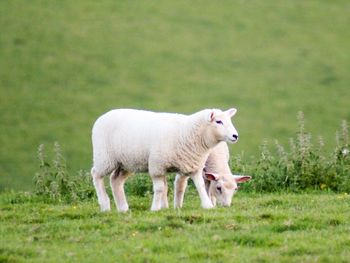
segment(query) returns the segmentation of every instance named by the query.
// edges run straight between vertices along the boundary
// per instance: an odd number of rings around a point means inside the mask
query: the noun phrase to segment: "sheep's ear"
[[[242,175],[244,176],[239,175],[239,176],[237,175],[235,175],[233,176],[236,183],[242,183],[250,180],[252,177],[250,176]]]
[[[219,177],[217,174],[213,173],[211,173],[205,172],[204,174],[204,178],[209,181],[217,181]]]
[[[208,116],[208,120],[209,122],[213,122],[216,116],[215,112],[213,111],[211,111]]]
[[[231,117],[232,117],[236,114],[237,110],[236,108],[232,108],[226,111],[226,113]]]

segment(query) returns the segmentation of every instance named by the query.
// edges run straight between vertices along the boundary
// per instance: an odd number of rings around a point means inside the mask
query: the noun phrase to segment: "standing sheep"
[[[200,111],[191,115],[186,115],[170,113],[158,113],[147,111],[127,109],[118,109],[107,112],[96,120],[92,132],[93,158],[93,167],[91,172],[101,210],[106,211],[110,210],[110,201],[106,192],[103,179],[104,176],[111,173],[110,182],[116,206],[119,211],[128,211],[128,206],[124,191],[124,182],[131,173],[148,171],[152,179],[154,192],[151,210],[155,211],[168,207],[167,198],[167,187],[165,174],[169,171],[175,171],[185,176],[190,176],[196,187],[200,197],[202,208],[213,208],[212,204],[205,189],[202,173],[209,151],[221,141],[236,142],[238,138],[238,134],[231,121],[231,117],[237,112],[234,108],[224,112],[217,109]]]
[[[237,184],[250,180],[251,176],[244,176],[232,175],[228,162],[229,162],[229,150],[227,145],[225,142],[221,142],[211,149],[211,150],[205,164],[205,168],[203,170],[203,175],[205,182],[207,192],[214,206],[215,206],[217,201],[220,206],[230,206],[231,204],[233,195],[238,189]],[[174,207],[178,208],[182,207],[184,194],[187,186],[188,177],[181,176],[177,174],[175,179],[174,202]]]

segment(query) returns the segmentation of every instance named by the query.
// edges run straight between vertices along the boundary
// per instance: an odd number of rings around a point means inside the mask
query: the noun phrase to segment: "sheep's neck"
[[[215,146],[218,142],[213,139],[210,133],[206,130],[206,125],[203,120],[199,120],[190,124],[192,125],[186,125],[182,133],[182,139],[178,146],[179,146],[178,156],[181,160],[183,170],[189,172],[197,170],[203,168],[210,149]]]
[[[209,172],[221,174],[231,174],[231,172],[230,168],[228,164],[228,160],[226,163],[227,158],[224,154],[220,154],[212,151],[209,155],[205,165],[207,173],[208,172]]]

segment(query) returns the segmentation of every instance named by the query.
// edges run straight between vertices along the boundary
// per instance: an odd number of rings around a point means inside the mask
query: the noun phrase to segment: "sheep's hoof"
[[[161,207],[153,207],[152,206],[151,211],[155,212],[161,210]]]
[[[213,204],[202,204],[202,208],[206,209],[210,209],[214,208]]]
[[[100,203],[100,208],[101,212],[109,212],[111,210],[110,205],[106,204],[102,204],[102,206]]]
[[[118,209],[118,212],[124,213],[128,212],[128,207],[126,207]]]

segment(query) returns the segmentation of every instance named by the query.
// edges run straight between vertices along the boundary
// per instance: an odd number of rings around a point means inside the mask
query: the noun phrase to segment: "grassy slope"
[[[97,202],[74,205],[51,205],[38,202],[29,202],[24,199],[2,194],[1,198],[0,229],[1,238],[0,251],[0,261],[19,262],[36,262],[40,261],[53,262],[112,262],[116,260],[120,262],[193,262],[203,261],[212,262],[348,262],[350,255],[350,222],[349,195],[322,194],[246,195],[239,193],[234,200],[234,206],[230,208],[221,208],[208,211],[198,208],[199,204],[197,195],[188,195],[185,201],[185,208],[179,211],[171,209],[155,213],[148,211],[150,204],[150,198],[130,198],[132,212],[124,214],[98,212]]]
[[[16,0],[0,2],[0,124],[0,189],[7,187],[28,188],[36,166],[35,152],[38,144],[59,141],[66,152],[69,166],[74,170],[82,168],[89,169],[91,160],[90,129],[95,118],[110,108],[123,107],[145,108],[163,111],[175,111],[189,113],[205,107],[225,107],[235,106],[240,110],[234,121],[241,136],[241,142],[232,148],[236,152],[245,151],[248,155],[256,153],[257,148],[264,138],[277,138],[285,143],[295,130],[297,110],[303,110],[306,115],[308,128],[315,133],[326,137],[326,142],[332,141],[341,119],[350,120],[349,100],[350,66],[348,1],[224,1],[220,2],[154,1],[143,2],[102,0],[98,1],[27,1]]]

